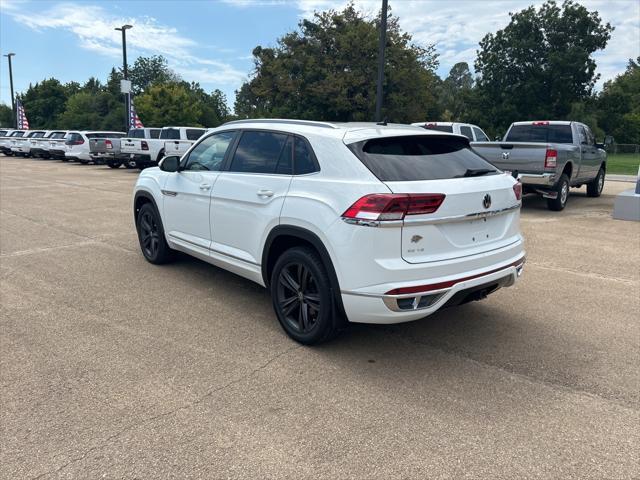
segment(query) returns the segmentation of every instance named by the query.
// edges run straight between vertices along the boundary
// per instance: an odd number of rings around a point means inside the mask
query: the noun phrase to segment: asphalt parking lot
[[[418,322],[393,326],[353,326],[335,341],[316,348],[303,347],[288,339],[277,324],[266,291],[247,281],[185,255],[169,266],[151,266],[140,255],[131,216],[131,193],[138,171],[48,161],[0,157],[0,257],[2,318],[0,340],[0,478],[432,478],[636,478],[640,477],[640,224],[611,219],[614,195],[631,184],[608,181],[602,198],[587,198],[583,190],[574,192],[565,212],[547,212],[543,199],[525,197],[522,219],[529,254],[524,275],[516,287],[502,290],[486,300],[447,310]]]

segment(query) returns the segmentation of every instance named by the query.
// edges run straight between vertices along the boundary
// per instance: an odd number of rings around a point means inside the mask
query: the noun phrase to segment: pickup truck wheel
[[[601,168],[598,173],[595,179],[591,182],[587,184],[587,196],[592,197],[599,197],[601,194],[604,186],[605,178],[605,171]]]
[[[557,196],[555,199],[547,198],[547,205],[549,210],[556,211],[560,211],[564,209],[566,205],[569,194],[569,180],[566,174],[562,174],[554,190],[557,192]]]
[[[142,252],[146,260],[153,264],[164,264],[171,260],[173,252],[166,241],[162,223],[159,215],[154,206],[150,203],[146,203],[139,210],[136,220],[136,224],[139,241]]]
[[[325,267],[317,253],[309,247],[294,247],[284,252],[277,260],[272,273],[270,286],[273,306],[277,317],[282,327],[289,336],[300,343],[308,345],[316,344],[327,340],[335,336],[339,332],[334,321],[335,312],[330,281]]]

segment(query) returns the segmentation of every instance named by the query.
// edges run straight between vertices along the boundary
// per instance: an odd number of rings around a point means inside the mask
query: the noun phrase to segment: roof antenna
[[[377,125],[386,126],[387,126],[388,119],[389,118],[385,116],[381,122],[376,123]]]

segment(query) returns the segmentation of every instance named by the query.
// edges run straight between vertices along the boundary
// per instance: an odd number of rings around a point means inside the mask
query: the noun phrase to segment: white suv
[[[482,298],[500,288],[512,285],[522,270],[525,258],[519,224],[521,185],[474,153],[465,137],[403,125],[343,124],[288,120],[234,121],[209,131],[181,157],[166,156],[157,167],[142,171],[134,190],[134,216],[142,252],[149,262],[159,264],[169,260],[173,249],[183,251],[269,288],[278,320],[290,337],[308,345],[331,338],[347,321],[371,323],[396,323],[420,319],[442,308]]]

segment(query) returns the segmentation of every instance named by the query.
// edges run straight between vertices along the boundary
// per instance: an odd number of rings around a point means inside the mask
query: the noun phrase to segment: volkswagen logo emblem
[[[492,200],[490,195],[489,194],[485,194],[485,195],[482,202],[485,209],[487,209],[491,206]]]
[[[508,160],[510,155],[510,153],[508,152],[503,152],[502,155],[502,159],[504,160]]]

